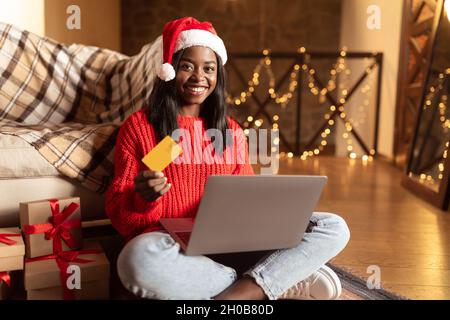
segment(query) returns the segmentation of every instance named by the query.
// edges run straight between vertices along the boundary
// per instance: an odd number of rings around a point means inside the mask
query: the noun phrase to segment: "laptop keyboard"
[[[187,245],[189,243],[190,235],[191,237],[191,232],[177,232],[175,233],[184,243],[185,244]]]

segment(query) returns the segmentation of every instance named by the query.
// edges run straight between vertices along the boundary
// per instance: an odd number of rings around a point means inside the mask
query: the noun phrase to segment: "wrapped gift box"
[[[23,270],[24,263],[23,262],[24,258],[25,250],[24,242],[19,228],[0,228],[0,272],[18,270]]]
[[[109,299],[109,277],[110,267],[106,256],[98,243],[88,242],[82,250],[61,252],[57,255],[44,256],[25,260],[25,288],[28,300],[46,300],[79,299],[85,300],[92,299]],[[77,276],[77,272],[67,272],[67,267],[74,265],[79,267],[79,277],[80,289],[76,289]],[[69,289],[66,283],[68,283],[73,287]]]
[[[82,247],[81,221],[80,206],[80,199],[76,197],[74,198],[52,199],[20,203],[20,222],[25,241],[26,258],[32,258],[51,254],[62,251],[75,250]]]
[[[75,295],[75,300],[104,300],[109,299],[109,282],[108,278],[103,280],[97,281],[86,282],[82,284],[82,290],[76,290]],[[50,288],[30,290],[27,291],[27,300],[62,300],[62,291],[61,287],[52,287]]]

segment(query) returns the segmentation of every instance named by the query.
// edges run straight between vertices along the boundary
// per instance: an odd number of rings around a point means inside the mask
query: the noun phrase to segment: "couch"
[[[0,22],[0,227],[18,226],[18,211],[20,202],[59,197],[76,196],[81,197],[81,212],[83,221],[105,219],[103,195],[114,172],[113,161],[115,138],[122,122],[132,113],[143,107],[151,92],[155,76],[156,64],[162,63],[161,37],[144,47],[140,53],[131,57],[106,49],[76,44],[66,46],[51,39],[40,37],[27,31]]]

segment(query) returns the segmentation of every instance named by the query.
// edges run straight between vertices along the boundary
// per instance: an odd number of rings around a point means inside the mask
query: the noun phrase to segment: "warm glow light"
[[[364,121],[363,116],[361,121],[346,120],[350,115],[345,113],[345,105],[347,101],[349,90],[344,88],[344,85],[337,85],[337,76],[342,72],[351,73],[346,64],[347,49],[345,47],[340,50],[340,55],[330,71],[330,77],[325,88],[316,84],[315,78],[316,70],[310,66],[308,60],[301,64],[295,64],[290,72],[290,80],[287,92],[283,93],[279,91],[275,88],[276,80],[272,69],[269,48],[264,49],[262,53],[264,55],[254,69],[252,79],[248,82],[248,86],[247,90],[243,91],[237,97],[227,96],[227,103],[238,105],[244,105],[247,99],[253,95],[260,83],[265,84],[263,77],[262,69],[264,68],[267,78],[268,88],[263,91],[268,93],[275,103],[280,105],[284,108],[290,103],[300,82],[298,78],[301,72],[305,71],[307,77],[306,81],[310,92],[318,97],[321,104],[325,103],[325,96],[339,87],[338,96],[341,92],[338,105],[329,105],[329,113],[322,115],[329,126],[320,133],[321,138],[317,146],[303,153],[300,157],[301,161],[306,159],[318,155],[328,146],[327,137],[331,134],[333,127],[338,121],[333,119],[336,117],[344,119],[346,129],[342,136],[347,142],[348,157],[352,159],[352,163],[358,157],[355,152],[355,148],[352,144],[351,139],[348,139],[353,129],[352,124],[356,128],[360,127]],[[248,115],[246,123],[244,121],[245,134],[249,136],[249,128],[253,125],[257,128],[261,128],[265,121]],[[281,118],[276,114],[269,120],[267,125],[272,126],[272,129],[278,131],[281,126],[278,122]],[[375,154],[375,150],[370,150],[368,155],[362,155],[363,162],[371,162]],[[279,138],[272,139],[272,151],[282,143]],[[294,158],[293,152],[286,153],[283,152],[279,154],[279,158]],[[367,93],[371,90],[370,85],[365,85],[361,91],[369,96]],[[306,49],[300,46],[298,53],[306,55]],[[439,117],[444,116],[444,109],[439,111]],[[369,105],[369,99],[364,100],[365,105]],[[361,112],[365,109],[362,103],[360,106]],[[444,153],[443,157],[446,158],[447,154]],[[371,72],[368,67],[366,72]]]
[[[445,10],[447,15],[447,17],[450,23],[450,0],[446,0],[444,3]]]
[[[279,138],[275,138],[273,141],[274,146],[275,145],[278,145],[279,143]]]
[[[37,34],[43,37],[46,31],[46,18],[51,20],[51,17],[45,17],[45,8],[46,4],[44,0],[18,0],[12,1],[4,0],[0,0],[0,22],[9,23]]]

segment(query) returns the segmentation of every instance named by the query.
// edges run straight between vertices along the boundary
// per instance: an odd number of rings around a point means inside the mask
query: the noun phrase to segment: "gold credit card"
[[[173,161],[182,153],[182,149],[180,145],[169,136],[166,136],[163,140],[148,153],[142,160],[145,165],[151,170],[161,172]]]

